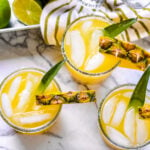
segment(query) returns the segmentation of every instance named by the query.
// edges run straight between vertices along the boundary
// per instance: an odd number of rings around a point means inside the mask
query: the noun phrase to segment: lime
[[[13,11],[16,17],[23,23],[27,25],[39,24],[40,20],[40,16],[41,16],[42,9],[38,2],[34,0],[14,0],[13,4],[12,8],[13,6]]]
[[[0,28],[3,28],[7,26],[9,22],[11,14],[10,6],[8,0],[0,0]]]

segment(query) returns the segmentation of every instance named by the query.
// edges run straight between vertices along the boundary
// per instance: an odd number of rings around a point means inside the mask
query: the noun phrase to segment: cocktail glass
[[[22,133],[30,133],[28,134],[38,133],[43,131],[49,128],[56,120],[59,114],[61,109],[61,105],[41,106],[37,105],[35,96],[37,87],[39,84],[41,79],[45,72],[42,70],[34,68],[29,68],[25,69],[22,69],[15,72],[6,77],[1,84],[0,89],[0,113],[1,117],[5,120],[5,122],[16,130]],[[61,91],[60,87],[57,82],[54,79],[52,82],[46,90],[45,93]]]
[[[150,120],[148,119],[144,119],[139,116],[139,113],[134,110],[134,108],[128,108],[128,104],[131,96],[135,87],[135,85],[131,84],[125,84],[127,85],[122,85],[114,89],[108,93],[101,103],[98,114],[98,119],[100,130],[100,132],[104,140],[108,145],[114,149],[139,149],[145,146],[150,143],[150,127],[149,129]],[[145,104],[150,104],[150,91],[147,91],[146,97]]]
[[[70,72],[75,79],[80,82],[86,84],[94,84],[102,81],[109,76],[112,71],[118,66],[119,62],[117,58],[113,60],[113,56],[112,56],[105,54],[101,54],[99,51],[99,38],[102,34],[100,29],[101,29],[111,24],[112,24],[112,22],[102,17],[98,16],[88,15],[90,16],[85,16],[77,19],[70,24],[68,28],[67,28],[62,41],[62,48],[61,46],[62,54],[63,56],[66,61],[66,64]]]

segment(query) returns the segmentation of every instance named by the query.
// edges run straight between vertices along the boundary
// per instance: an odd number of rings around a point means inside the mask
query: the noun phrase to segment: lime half
[[[0,0],[0,28],[3,28],[7,26],[9,22],[11,14],[10,6],[8,0]]]
[[[13,11],[16,17],[23,23],[27,25],[39,24],[40,20],[40,16],[41,16],[42,9],[38,2],[34,0],[14,0],[13,5]]]

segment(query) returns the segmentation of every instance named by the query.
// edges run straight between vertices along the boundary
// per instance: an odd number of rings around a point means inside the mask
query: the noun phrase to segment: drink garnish
[[[133,63],[137,68],[141,70],[145,70],[150,63],[150,53],[147,52],[147,51],[140,47],[135,44],[128,42],[112,38],[105,36],[101,36],[99,42],[100,48],[99,50],[100,52],[110,54],[116,56],[114,57],[123,58],[125,60],[127,60]]]
[[[37,90],[37,93],[43,93],[50,83],[54,78],[63,65],[65,61],[66,60],[63,60],[59,62],[55,65],[47,72],[45,74],[41,80]]]
[[[62,92],[58,93],[54,93],[54,94],[52,93],[48,95],[38,95],[36,96],[37,104],[42,105],[47,105],[64,104],[81,103],[95,102],[96,101],[95,92],[94,90],[89,90],[85,91],[72,91],[61,93]]]
[[[146,93],[147,89],[148,82],[150,75],[150,66],[149,66],[140,79],[134,90],[132,95],[128,106],[129,108],[133,107],[136,108],[137,111],[141,106],[142,108],[145,102]]]
[[[125,20],[119,23],[115,23],[111,25],[104,28],[103,31],[103,35],[106,36],[113,38],[115,37],[125,30],[137,21],[137,18],[132,18]]]
[[[141,118],[145,119],[150,118],[150,104],[145,104],[143,107],[139,108],[139,114]]]

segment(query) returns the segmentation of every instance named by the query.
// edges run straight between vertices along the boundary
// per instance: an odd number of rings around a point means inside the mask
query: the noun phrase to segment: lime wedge
[[[13,11],[16,17],[23,23],[27,25],[39,24],[41,14],[42,10],[42,9],[38,2],[34,0],[14,0],[13,4],[12,8],[13,6]]]
[[[0,28],[3,28],[7,26],[9,22],[11,14],[10,7],[8,0],[0,0]]]

